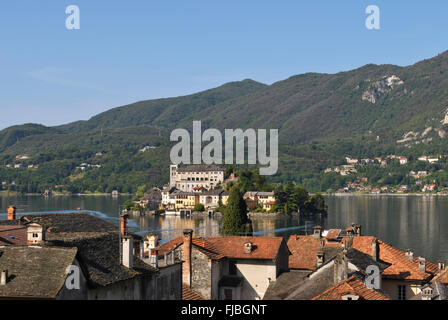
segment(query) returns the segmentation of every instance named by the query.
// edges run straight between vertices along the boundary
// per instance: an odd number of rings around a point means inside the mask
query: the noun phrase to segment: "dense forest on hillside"
[[[403,167],[390,162],[386,168],[373,165],[357,167],[357,174],[342,175],[324,172],[327,168],[344,165],[346,157],[361,159],[399,155],[413,160],[425,154],[441,158],[437,165],[432,164],[424,170],[429,173],[418,182],[435,183],[441,188],[448,187],[445,156],[448,152],[448,52],[407,67],[387,65],[367,65],[355,70],[333,74],[310,73],[296,76],[266,86],[250,79],[226,84],[220,87],[181,97],[143,101],[106,111],[86,121],[79,121],[56,127],[29,124],[11,127],[0,131],[0,179],[2,189],[24,192],[41,192],[47,189],[68,192],[136,192],[138,185],[161,185],[168,182],[169,150],[173,144],[169,141],[170,132],[177,127],[191,131],[193,120],[202,120],[202,130],[208,128],[254,128],[279,129],[279,169],[276,175],[266,178],[271,182],[295,181],[312,192],[337,190],[366,177],[371,187],[409,185],[411,190],[419,190],[409,173],[427,164],[411,161]]]

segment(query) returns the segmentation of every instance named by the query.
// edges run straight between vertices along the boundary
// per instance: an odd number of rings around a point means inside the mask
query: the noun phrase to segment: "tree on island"
[[[235,235],[252,235],[252,225],[250,220],[247,215],[248,212],[246,203],[241,195],[240,191],[237,187],[233,187],[230,192],[230,193],[227,205],[224,211],[224,216],[222,222],[222,235],[226,236]]]
[[[318,193],[308,198],[310,199],[305,202],[305,212],[308,213],[312,214],[317,213],[327,213],[328,207],[323,196],[319,193]]]
[[[297,186],[290,182],[282,186],[281,185],[275,190],[274,195],[276,200],[276,204],[274,210],[278,211],[282,211],[285,213],[298,212],[308,214],[323,213],[327,213],[327,206],[323,197],[321,194],[310,196],[307,190],[300,186]]]

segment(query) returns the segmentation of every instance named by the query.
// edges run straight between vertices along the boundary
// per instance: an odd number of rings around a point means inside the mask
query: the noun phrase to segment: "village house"
[[[272,282],[264,299],[325,299],[329,298],[340,299],[349,298],[353,300],[360,299],[377,299],[406,300],[415,298],[430,281],[442,271],[441,266],[431,262],[422,257],[415,258],[410,250],[404,252],[372,236],[361,236],[361,226],[353,225],[344,230],[338,229],[332,229],[322,232],[320,227],[314,228],[313,235],[303,236],[291,236],[287,243],[290,252],[289,263],[290,271],[281,275],[276,282]],[[380,289],[367,291],[363,284],[366,274],[366,267],[373,264],[379,268],[381,276],[379,283]],[[340,287],[347,289],[351,296],[345,297]]]
[[[129,233],[127,225],[127,216],[122,216],[119,228],[103,220],[85,213],[65,214],[50,214],[28,215],[17,218],[14,208],[9,208],[7,220],[0,221],[0,264],[4,273],[4,280],[0,285],[0,298],[79,299],[93,300],[104,299],[148,299],[152,300],[181,299],[181,260],[171,260],[166,264],[158,265],[143,261],[143,239],[139,236]],[[67,287],[66,282],[70,270],[79,270],[78,277],[80,285],[79,289]]]
[[[244,201],[245,200],[247,205],[249,209],[253,209],[258,206],[260,206],[264,209],[268,211],[275,205],[275,196],[273,191],[271,192],[247,191],[243,196]]]
[[[435,191],[436,187],[436,185],[434,184],[425,184],[422,190],[422,192],[433,191]]]
[[[192,165],[183,167],[179,167],[176,165],[170,165],[170,187],[174,187],[181,191],[188,192],[192,192],[195,187],[202,187],[208,190],[212,189],[223,183],[225,170],[221,167],[210,165]]]
[[[188,292],[194,291],[196,295],[208,300],[257,300],[262,298],[271,281],[275,281],[281,273],[288,270],[288,260],[289,252],[283,237],[254,237],[236,236],[201,238],[192,236],[193,230],[184,230],[184,236],[172,240],[158,247],[158,255],[173,254],[182,257],[183,264],[182,277],[184,286]]]
[[[156,187],[154,187],[143,195],[143,196],[138,202],[139,205],[150,210],[157,210],[162,202],[162,190]]]
[[[203,204],[206,209],[214,209],[221,204],[226,206],[230,192],[220,189],[214,189],[208,190],[200,186],[194,187],[192,192],[187,192],[179,190],[174,187],[170,187],[166,186],[161,192],[161,200],[160,209],[179,211],[192,211],[197,204]]]
[[[21,155],[16,155],[16,160],[25,160],[30,159],[30,155],[28,154],[23,154]]]
[[[346,157],[346,161],[348,165],[354,165],[358,164],[358,159],[353,159],[349,157]]]
[[[408,158],[403,156],[400,156],[399,159],[400,165],[404,165],[408,163]]]

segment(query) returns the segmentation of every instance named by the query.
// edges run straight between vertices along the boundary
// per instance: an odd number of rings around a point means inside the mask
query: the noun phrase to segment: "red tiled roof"
[[[195,291],[191,289],[191,288],[184,284],[182,284],[182,300],[208,300],[201,295]]]
[[[0,245],[26,245],[27,243],[27,232],[26,227],[22,226],[12,225],[0,225]]]
[[[392,279],[413,280],[424,280],[431,277],[438,272],[438,265],[426,259],[426,272],[420,271],[417,257],[410,260],[407,258],[405,252],[402,251],[381,240],[378,240],[379,246],[379,259],[391,265],[382,272],[383,277]],[[376,238],[372,236],[354,236],[352,247],[364,253],[371,255],[372,253],[371,243]]]
[[[386,296],[373,289],[368,289],[363,282],[354,276],[352,276],[320,294],[311,300],[341,300],[343,296],[347,294],[358,295],[361,300],[389,300]]]
[[[341,230],[339,229],[330,229],[327,234],[326,237],[329,240],[337,240],[341,232]]]
[[[289,268],[296,269],[316,270],[316,263],[317,253],[320,248],[321,239],[316,239],[312,236],[304,236],[292,235],[288,240],[287,245],[291,254],[289,257]]]
[[[410,261],[404,252],[378,239],[379,247],[379,259],[391,265],[382,272],[384,278],[408,280],[425,280],[430,278],[438,272],[438,265],[430,261],[426,260],[426,273],[420,270],[417,257]],[[289,238],[287,244],[291,254],[289,257],[289,268],[296,269],[315,270],[317,254],[320,248],[321,239],[315,239],[312,235],[306,236],[300,236],[294,235]],[[368,255],[372,255],[372,241],[377,238],[370,236],[354,236],[353,239],[352,247]],[[325,241],[324,243],[325,247],[334,246],[340,246],[343,242],[332,243]],[[324,236],[322,239],[327,240]]]
[[[439,281],[443,284],[448,284],[448,269],[447,269],[443,270],[443,271],[439,273],[439,275],[434,278],[434,280],[438,280]]]
[[[255,237],[233,236],[227,236],[225,237],[195,238],[192,241],[194,246],[214,260],[218,260],[225,257],[229,258],[252,259],[259,259],[274,260],[276,257],[281,245],[284,240],[280,237]],[[183,237],[178,237],[158,247],[160,255],[170,252],[183,243]],[[244,253],[244,244],[251,241],[252,245],[252,249],[251,253]]]

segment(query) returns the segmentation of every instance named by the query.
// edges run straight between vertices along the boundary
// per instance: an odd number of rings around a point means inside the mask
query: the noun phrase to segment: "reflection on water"
[[[343,227],[351,223],[357,223],[362,225],[362,234],[374,235],[402,250],[412,248],[416,256],[420,255],[435,261],[441,260],[448,261],[448,197],[442,196],[395,196],[368,195],[362,196],[327,197],[329,209],[327,224],[333,227]]]
[[[448,223],[448,197],[436,196],[393,196],[368,195],[364,196],[326,196],[329,208],[328,218],[322,218],[306,219],[302,217],[284,218],[256,218],[252,219],[255,234],[267,236],[282,236],[286,237],[292,234],[311,234],[313,225],[318,224],[326,228],[344,228],[352,223],[362,224],[362,233],[366,235],[374,235],[391,244],[403,250],[412,248],[416,256],[421,255],[434,261],[448,260]],[[115,198],[104,196],[55,196],[48,198],[37,196],[26,196],[14,197],[0,196],[0,220],[5,218],[8,205],[13,204],[18,208],[18,214],[26,212],[45,211],[72,210],[78,208],[100,212],[105,215],[98,215],[118,225],[119,205],[129,198],[122,196]],[[149,232],[158,232],[163,242],[182,235],[182,230],[186,228],[193,229],[196,236],[219,236],[220,220],[211,218],[191,218],[143,216],[136,215],[131,218],[130,225],[133,231],[143,235]]]

